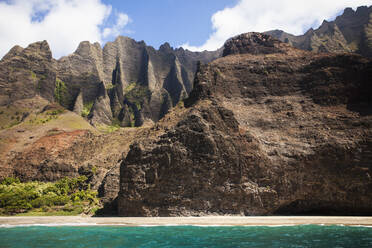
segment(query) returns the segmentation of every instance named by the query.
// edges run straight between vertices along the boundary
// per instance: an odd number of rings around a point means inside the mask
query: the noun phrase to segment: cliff
[[[45,41],[33,43],[24,49],[18,46],[13,47],[0,61],[0,106],[5,106],[10,105],[17,100],[28,99],[32,98],[37,95],[41,95],[46,99],[50,101],[54,100],[54,93],[56,77],[56,73],[52,56],[48,43]]]
[[[306,50],[317,52],[352,52],[360,54],[366,57],[372,57],[372,6],[369,7],[365,6],[361,6],[355,11],[349,7],[345,9],[342,15],[338,16],[334,21],[324,21],[320,27],[316,30],[310,29],[304,35],[296,36],[285,32],[281,30],[275,30],[266,32],[266,33],[283,41],[295,47]]]
[[[119,175],[121,171],[120,215],[168,215],[308,213],[345,214],[370,214],[371,136],[371,61],[358,55],[343,52],[353,51],[368,56],[370,17],[370,8],[363,7],[355,11],[348,9],[333,22],[325,22],[319,30],[308,31],[325,40],[312,38],[303,43],[282,32],[281,40],[290,37],[284,43],[266,34],[248,33],[229,39],[219,51],[200,53],[171,48],[166,42],[158,50],[126,37],[120,37],[102,47],[97,43],[82,42],[74,53],[58,60],[54,59],[46,41],[33,43],[26,48],[15,46],[0,60],[0,179],[13,175],[24,181],[55,181],[65,177],[87,176],[94,190],[98,190],[108,210],[115,210],[119,188]],[[294,49],[291,44],[303,49]]]
[[[113,42],[108,42],[103,48],[97,43],[82,42],[74,53],[57,61],[57,76],[66,85],[67,93],[61,104],[67,108],[81,114],[85,107],[88,118],[93,125],[98,126],[102,124],[126,126],[140,126],[147,121],[156,122],[191,91],[197,61],[209,62],[220,56],[220,51],[212,52],[195,53],[179,49],[173,49],[167,42],[157,50],[148,46],[143,42],[137,42],[127,37],[120,36]],[[82,99],[82,108],[74,108],[78,103],[77,101],[79,94]]]
[[[119,201],[119,215],[124,216],[195,216],[211,214],[263,215],[276,214],[371,214],[372,159],[372,105],[371,92],[372,61],[357,55],[347,54],[313,53],[297,49],[263,34],[249,32],[226,41],[223,56],[207,65],[201,65],[198,70],[193,91],[185,102],[185,108],[175,108],[152,129],[159,133],[134,142],[121,166]]]

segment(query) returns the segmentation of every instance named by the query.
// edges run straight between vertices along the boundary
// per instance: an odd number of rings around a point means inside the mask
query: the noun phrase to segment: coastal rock
[[[186,108],[173,110],[155,126],[163,132],[150,138],[140,139],[131,145],[130,150],[121,164],[118,210],[120,216],[177,216],[226,215],[312,214],[344,215],[357,214],[372,214],[371,171],[372,140],[371,93],[372,61],[357,55],[345,54],[317,54],[289,47],[265,35],[252,33],[240,35],[228,41],[225,46],[224,56],[206,65],[200,65],[195,80],[195,86],[185,104]],[[165,124],[172,115],[172,123]]]

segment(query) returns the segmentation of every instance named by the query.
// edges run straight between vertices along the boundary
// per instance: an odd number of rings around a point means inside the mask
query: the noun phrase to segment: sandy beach
[[[372,217],[362,217],[324,216],[265,216],[255,217],[233,216],[218,216],[196,217],[91,217],[69,216],[53,216],[49,217],[0,217],[0,227],[22,225],[76,225],[80,226],[97,225],[113,225],[136,226],[167,225],[237,225],[241,226],[258,225],[270,226],[283,225],[299,225],[306,224],[329,225],[339,225],[372,226]]]

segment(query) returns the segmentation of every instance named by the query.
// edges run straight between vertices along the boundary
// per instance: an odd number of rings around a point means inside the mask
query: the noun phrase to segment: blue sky
[[[119,35],[129,36],[139,41],[144,40],[147,44],[157,48],[165,42],[169,42],[173,47],[183,47],[192,51],[213,50],[220,48],[228,38],[242,33],[254,31],[262,32],[274,29],[280,29],[293,34],[300,35],[312,27],[317,28],[324,19],[330,20],[342,12],[345,7],[355,8],[362,5],[371,5],[372,0],[225,0],[83,0],[0,0],[0,58],[16,44],[25,47],[30,43],[42,40],[47,40],[51,48],[54,57],[59,58],[75,51],[81,41],[99,42],[102,46],[108,41],[113,41]]]
[[[188,41],[192,44],[197,45],[202,45],[208,39],[210,32],[212,34],[211,17],[214,13],[227,7],[234,6],[238,0],[188,0],[184,1],[180,0],[146,0],[138,1],[128,0],[124,1],[114,0],[105,0],[104,2],[113,6],[118,11],[126,13],[132,21],[127,25],[124,34],[138,40],[143,40],[148,44],[157,48],[165,42],[170,42],[172,46],[178,46]],[[109,20],[114,23],[114,17]]]

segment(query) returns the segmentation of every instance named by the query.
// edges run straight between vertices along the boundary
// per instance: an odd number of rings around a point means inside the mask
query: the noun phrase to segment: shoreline
[[[372,217],[367,217],[355,216],[351,217],[347,216],[215,216],[193,217],[93,217],[71,216],[57,216],[23,217],[0,217],[0,227],[33,226],[174,226],[185,226],[189,225],[202,226],[280,226],[303,225],[334,225],[357,226],[368,226],[372,227]]]

